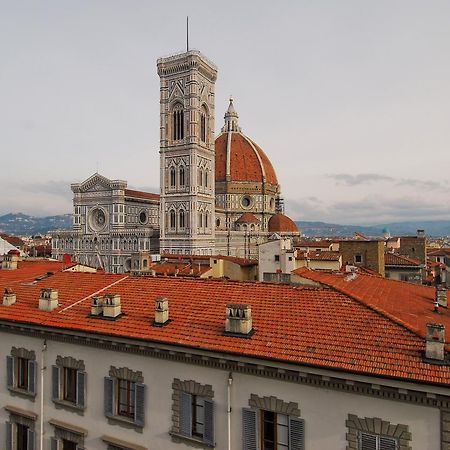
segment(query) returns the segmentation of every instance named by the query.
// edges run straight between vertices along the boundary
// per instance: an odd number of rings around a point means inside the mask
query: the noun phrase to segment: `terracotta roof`
[[[428,257],[433,256],[449,256],[450,254],[450,248],[442,248],[435,250],[431,250],[427,252]]]
[[[268,231],[272,233],[275,232],[286,232],[290,233],[291,232],[298,233],[298,228],[294,221],[284,214],[279,213],[274,215],[269,219],[268,226]]]
[[[259,223],[259,221],[253,213],[249,212],[246,212],[240,216],[236,221],[236,223]]]
[[[265,182],[275,185],[279,184],[271,162],[261,148],[255,143],[239,132],[231,132],[230,175],[231,181],[242,182],[263,182],[265,173]],[[226,181],[228,132],[220,134],[216,139],[215,144],[215,182]]]
[[[279,361],[300,365],[307,365],[334,370],[429,383],[449,385],[450,367],[424,363],[421,355],[425,347],[425,341],[412,331],[368,307],[363,302],[329,289],[298,288],[290,286],[250,282],[233,282],[167,277],[131,277],[115,274],[99,274],[60,272],[33,285],[16,284],[17,302],[11,306],[0,305],[0,320],[39,325],[43,327],[81,331],[110,336],[127,337],[203,350]],[[223,335],[225,308],[228,303],[243,303],[251,305],[255,333],[248,340]],[[99,291],[103,294],[110,293],[120,294],[124,315],[114,321],[88,317],[90,310],[90,297]],[[154,298],[165,295],[169,300],[171,322],[162,328],[150,326],[154,312]],[[60,306],[52,312],[38,310],[39,290],[44,287],[58,289]],[[274,320],[274,311],[281,311],[278,320]]]
[[[449,333],[450,329],[450,309],[440,308],[439,313],[434,312],[435,287],[417,285],[412,283],[388,279],[360,273],[353,273],[314,271],[304,268],[292,271],[296,274],[330,287],[343,294],[348,295],[364,304],[389,317],[421,337],[426,338],[426,323],[444,323]],[[447,290],[447,298],[450,303],[450,296]],[[447,333],[447,343],[449,337]]]
[[[295,241],[295,247],[302,247],[323,248],[328,248],[332,245],[333,241],[323,240],[316,241],[314,240],[310,240],[300,239]]]
[[[242,266],[250,266],[257,265],[259,261],[249,259],[231,256],[223,255],[184,255],[165,253],[163,252],[160,257],[167,258],[172,261],[182,261],[184,262],[190,260],[205,260],[209,261],[211,258],[216,259],[220,259],[227,260]]]
[[[217,256],[212,256],[212,258],[220,259],[229,261],[241,266],[245,267],[246,266],[254,266],[258,265],[258,261],[256,260],[249,259],[231,256],[221,255],[215,255]]]
[[[2,238],[8,242],[12,245],[16,247],[20,247],[25,245],[24,241],[21,238],[14,236],[9,235],[4,233],[0,233],[0,237]]]
[[[385,254],[385,266],[400,266],[419,267],[422,265],[420,261],[415,259],[400,255],[393,253],[388,253],[390,252],[386,253]]]
[[[38,277],[46,274],[49,272],[56,272],[60,271],[64,268],[64,264],[60,261],[44,259],[42,260],[26,260],[18,262],[18,268],[15,270],[0,269],[0,283],[12,283],[12,284],[24,282],[30,282],[34,280]]]
[[[299,252],[296,258],[296,259],[301,260],[307,259],[311,260],[334,261],[339,261],[341,255],[339,252],[335,251],[312,251],[314,250],[307,252]]]
[[[149,268],[155,271],[156,275],[181,276],[190,276],[197,277],[211,270],[211,268],[209,265],[193,263],[194,264],[187,264],[162,261],[152,263]]]
[[[146,192],[128,189],[125,189],[125,195],[131,197],[143,198],[148,199],[159,200],[160,196],[159,194]]]

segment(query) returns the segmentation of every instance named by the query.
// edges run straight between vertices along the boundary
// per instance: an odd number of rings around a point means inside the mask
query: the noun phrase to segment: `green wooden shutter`
[[[37,366],[37,362],[33,360],[28,360],[28,392],[33,395],[36,394],[36,386]]]
[[[6,450],[13,450],[12,443],[12,430],[13,424],[10,422],[6,422]]]
[[[114,417],[114,380],[116,379],[109,377],[104,377],[104,410],[105,416],[110,417]]]
[[[27,450],[34,450],[35,448],[35,431],[28,429],[27,432]]]
[[[257,439],[257,411],[253,409],[243,408],[242,411],[242,420],[243,430],[242,434],[243,440],[243,450],[258,450]]]
[[[15,363],[15,359],[13,356],[7,355],[7,387],[10,388],[14,388],[14,384],[15,380],[14,381]]]
[[[214,445],[214,402],[209,399],[204,399],[204,434],[203,438],[204,442],[210,445]]]
[[[77,393],[76,404],[81,408],[85,408],[85,403],[86,395],[85,397],[86,383],[86,372],[81,371],[77,371]]]
[[[299,418],[293,417],[289,417],[289,450],[305,450],[304,435],[304,420]]]
[[[180,399],[180,421],[179,419],[180,427],[180,433],[187,436],[192,436],[192,395],[185,392],[181,392]]]
[[[56,401],[60,399],[60,369],[58,366],[54,365],[52,367],[52,400]],[[43,394],[42,392],[41,395]]]
[[[52,437],[50,438],[51,444],[51,450],[59,450],[59,442],[56,438]]]
[[[135,401],[134,405],[135,409],[135,413],[134,417],[135,419],[135,423],[139,426],[143,427],[145,423],[145,385],[141,383],[135,383]]]

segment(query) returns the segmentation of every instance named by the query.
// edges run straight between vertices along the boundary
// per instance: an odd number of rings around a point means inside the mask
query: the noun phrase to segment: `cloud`
[[[353,174],[340,173],[338,174],[328,174],[327,177],[336,181],[336,184],[347,186],[367,185],[380,182],[384,182],[393,184],[397,186],[414,187],[419,189],[432,190],[438,190],[449,191],[448,183],[431,180],[425,180],[409,178],[395,178],[391,176],[374,173],[362,173],[353,175]]]

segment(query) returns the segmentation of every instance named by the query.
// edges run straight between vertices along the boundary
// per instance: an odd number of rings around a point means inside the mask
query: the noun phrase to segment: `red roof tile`
[[[259,221],[253,213],[249,212],[244,212],[236,221],[236,223],[259,223]]]
[[[415,259],[400,255],[393,253],[385,253],[385,266],[400,266],[419,267],[422,265],[420,261]]]
[[[160,196],[159,194],[146,192],[128,189],[125,189],[125,195],[131,197],[144,198],[146,199],[159,200]]]
[[[308,252],[299,252],[297,257],[296,258],[296,259],[301,260],[307,259],[312,260],[335,261],[339,261],[341,255],[339,252],[335,251],[328,251],[324,250],[320,251],[314,251],[312,250]]]
[[[290,218],[283,214],[279,213],[274,215],[269,219],[268,226],[268,231],[272,233],[279,232],[298,233],[298,228],[294,221]]]

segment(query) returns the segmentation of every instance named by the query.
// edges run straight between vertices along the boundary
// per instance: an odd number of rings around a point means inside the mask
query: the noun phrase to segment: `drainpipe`
[[[227,411],[228,441],[228,450],[232,450],[231,437],[231,410],[232,412],[231,403],[231,389],[233,380],[232,376],[232,372],[229,373],[227,388]]]
[[[44,437],[44,419],[43,415],[44,411],[44,372],[46,368],[44,365],[44,356],[47,349],[47,343],[44,339],[43,346],[41,352],[40,376],[40,447],[39,445],[40,450],[44,449],[43,443]]]

